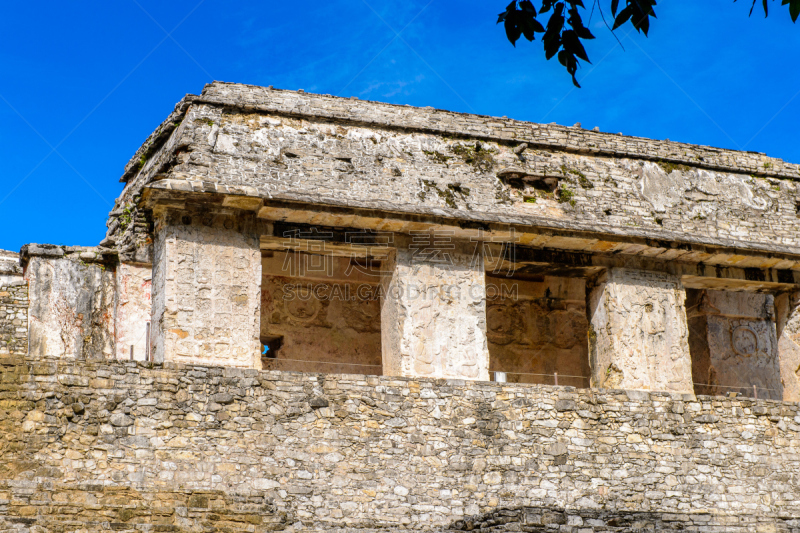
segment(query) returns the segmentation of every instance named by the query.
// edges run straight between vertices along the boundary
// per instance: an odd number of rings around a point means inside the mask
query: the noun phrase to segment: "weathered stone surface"
[[[152,266],[121,263],[116,270],[116,282],[117,304],[115,316],[116,354],[116,359],[134,359],[138,361],[145,361],[151,350],[149,344],[150,340],[147,335],[151,318]]]
[[[191,533],[207,529],[209,523],[219,530],[233,533],[264,533],[272,531],[286,531],[290,526],[284,513],[277,512],[273,503],[260,495],[227,493],[207,490],[169,490],[106,486],[90,483],[70,486],[54,485],[52,480],[40,483],[18,484],[0,484],[0,490],[11,498],[0,518],[0,526],[4,531],[71,532],[89,533],[102,532],[135,533],[141,531],[167,531],[179,533]],[[37,470],[37,474],[49,473]]]
[[[783,399],[789,401],[800,401],[800,307],[800,293],[784,293],[775,297],[776,332],[778,339],[778,351]]]
[[[384,274],[382,310],[382,346],[384,375],[456,378],[488,380],[489,355],[486,337],[486,307],[485,274],[481,247],[454,241],[445,235],[419,234],[398,244],[393,268],[387,268]]]
[[[685,292],[679,278],[657,273],[613,268],[601,278],[589,297],[590,329],[590,354],[592,365],[592,385],[596,387],[691,392],[693,387],[685,307]]]
[[[19,281],[22,276],[22,270],[19,264],[19,254],[10,251],[0,250],[0,285],[6,285],[12,282]]]
[[[240,190],[239,194],[264,198],[269,207],[281,199],[301,203],[490,222],[508,218],[538,229],[568,228],[591,236],[599,232],[621,236],[737,247],[745,250],[800,251],[794,228],[797,166],[755,154],[607,134],[571,128],[291,92],[234,84],[208,84],[200,98],[187,98],[161,129],[163,144],[158,149],[142,148],[148,155],[142,166],[139,152],[126,171],[127,186],[121,199],[135,211],[134,199],[148,186],[217,193],[226,188]],[[556,191],[536,189],[549,179],[557,185]],[[518,153],[519,144],[526,143],[531,148]],[[518,180],[500,179],[513,174]]]
[[[793,531],[800,523],[795,483],[800,460],[800,412],[796,403],[644,392],[598,391],[524,384],[248,371],[190,365],[0,358],[0,447],[4,455],[0,468],[0,521],[60,532],[69,518],[81,517],[83,532],[103,530],[101,517],[119,523],[118,531],[143,530],[146,524],[171,526],[173,531],[195,531],[203,519],[239,530],[374,532],[379,531],[545,531],[545,525],[573,533],[681,530],[693,532]],[[39,375],[32,371],[40,363],[50,366],[53,374]],[[77,397],[86,407],[80,415],[71,407]],[[99,379],[110,382],[106,390],[93,386]],[[267,507],[240,507],[261,502]]]
[[[586,279],[545,276],[540,283],[498,276],[487,277],[487,332],[491,371],[505,372],[508,382],[554,384],[556,372],[560,384],[581,387],[589,387],[588,326],[586,310]]]
[[[206,219],[200,216],[163,213],[158,216],[154,249],[152,322],[158,325],[150,331],[154,361],[177,361],[213,363],[236,367],[261,368],[259,335],[261,260],[258,237],[253,227],[235,217],[221,217]]]
[[[37,250],[29,246],[25,278],[30,287],[29,330],[29,353],[35,355],[85,358],[90,357],[114,358],[114,338],[115,275],[113,271],[97,264],[88,264],[79,260],[77,253],[70,257],[65,257],[65,252],[60,247],[61,255],[48,248],[44,254],[33,255]]]
[[[265,370],[321,371],[339,373],[381,374],[381,300],[379,291],[380,271],[346,257],[303,253],[265,252],[262,262],[261,301],[261,339],[264,344],[272,343],[274,353],[268,352],[262,360]]]
[[[774,297],[772,295],[742,292],[710,291],[700,291],[691,307],[687,306],[687,312],[690,335],[699,337],[692,344],[705,343],[705,346],[693,346],[692,354],[695,391],[701,394],[725,394],[733,392],[749,396],[757,394],[761,397],[775,399],[784,399],[779,358],[779,349],[776,330]]]

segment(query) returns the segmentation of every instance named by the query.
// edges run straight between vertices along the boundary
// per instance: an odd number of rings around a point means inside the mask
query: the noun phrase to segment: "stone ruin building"
[[[800,531],[800,189],[800,166],[762,155],[545,124],[216,82],[183,99],[126,164],[106,236],[95,248],[29,244],[18,253],[0,252],[0,451],[0,531],[572,531]]]

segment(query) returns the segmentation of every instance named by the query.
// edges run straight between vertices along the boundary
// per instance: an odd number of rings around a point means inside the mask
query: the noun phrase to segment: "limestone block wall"
[[[19,257],[17,253],[0,250],[0,354],[18,353],[27,354],[28,338],[28,287],[22,276],[22,270],[19,265]]]
[[[775,401],[612,390],[590,390],[505,383],[270,372],[191,365],[77,361],[0,358],[0,524],[68,531],[141,530],[150,523],[181,532],[225,523],[235,531],[494,531],[629,532],[642,530],[740,533],[756,531],[794,532],[799,531],[800,405]]]
[[[212,216],[191,215],[178,212],[157,214],[152,283],[152,314],[151,343],[155,361],[201,362],[236,367],[261,368],[259,343],[261,259],[258,236],[251,222],[233,216],[216,215]]]
[[[589,335],[592,378],[592,386],[602,388],[621,388],[641,390],[662,390],[676,392],[693,392],[692,364],[688,341],[688,331],[685,307],[685,291],[678,277],[660,273],[611,268],[598,282],[589,295],[590,330]]]
[[[115,271],[101,264],[85,262],[96,259],[96,253],[85,249],[32,244],[22,248],[26,258],[25,277],[29,287],[29,316],[28,351],[31,355],[85,358],[92,357],[111,358],[115,356],[114,312],[116,299]]]

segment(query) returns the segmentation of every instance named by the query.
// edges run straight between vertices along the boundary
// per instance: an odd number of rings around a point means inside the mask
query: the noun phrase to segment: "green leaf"
[[[573,6],[569,11],[569,17],[567,21],[580,38],[585,39],[595,39],[594,35],[584,26],[577,7]]]
[[[499,14],[497,23],[505,21],[509,15],[517,10],[516,4],[516,0],[514,0],[507,6],[505,11]]]
[[[791,0],[789,4],[790,15],[793,22],[796,22],[800,13],[800,0]]]
[[[533,19],[523,18],[521,25],[521,30],[526,39],[533,42],[535,36],[534,33],[534,27],[532,23]]]
[[[542,5],[542,6],[539,11],[539,15],[546,12],[553,8],[554,5],[556,4],[557,0],[543,0]]]
[[[537,14],[535,8],[532,3],[528,0],[522,0],[519,4],[520,9],[522,12],[528,14],[526,13],[530,12],[534,18]]]

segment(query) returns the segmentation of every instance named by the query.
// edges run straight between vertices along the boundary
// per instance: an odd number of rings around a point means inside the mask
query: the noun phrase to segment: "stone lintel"
[[[390,258],[391,248],[383,246],[365,246],[349,243],[340,243],[320,240],[300,239],[261,235],[260,240],[260,250],[287,252],[295,252],[338,257],[360,258],[369,258],[379,261],[384,261]]]
[[[686,235],[676,233],[673,240],[646,234],[602,233],[597,225],[580,227],[542,220],[524,219],[504,216],[494,219],[488,214],[484,220],[465,218],[477,215],[461,211],[446,212],[442,209],[434,209],[428,214],[397,212],[398,208],[387,205],[369,209],[273,200],[264,200],[265,205],[258,210],[258,218],[266,222],[397,233],[408,233],[416,231],[441,231],[456,239],[490,242],[497,248],[508,242],[515,242],[515,261],[525,263],[561,264],[565,266],[592,268],[596,273],[598,267],[616,267],[667,269],[674,263],[697,265],[679,275],[707,278],[728,278],[765,284],[760,290],[788,290],[790,285],[800,285],[800,251],[787,247],[773,250],[731,241],[708,243],[686,242]],[[227,187],[211,183],[221,192],[195,190],[186,182],[175,183],[181,190],[154,187],[174,180],[162,180],[145,189],[144,206],[150,208],[190,209],[193,204],[204,209],[227,210],[223,203],[233,194],[259,194],[254,190],[230,191]],[[651,266],[638,267],[638,261]]]

